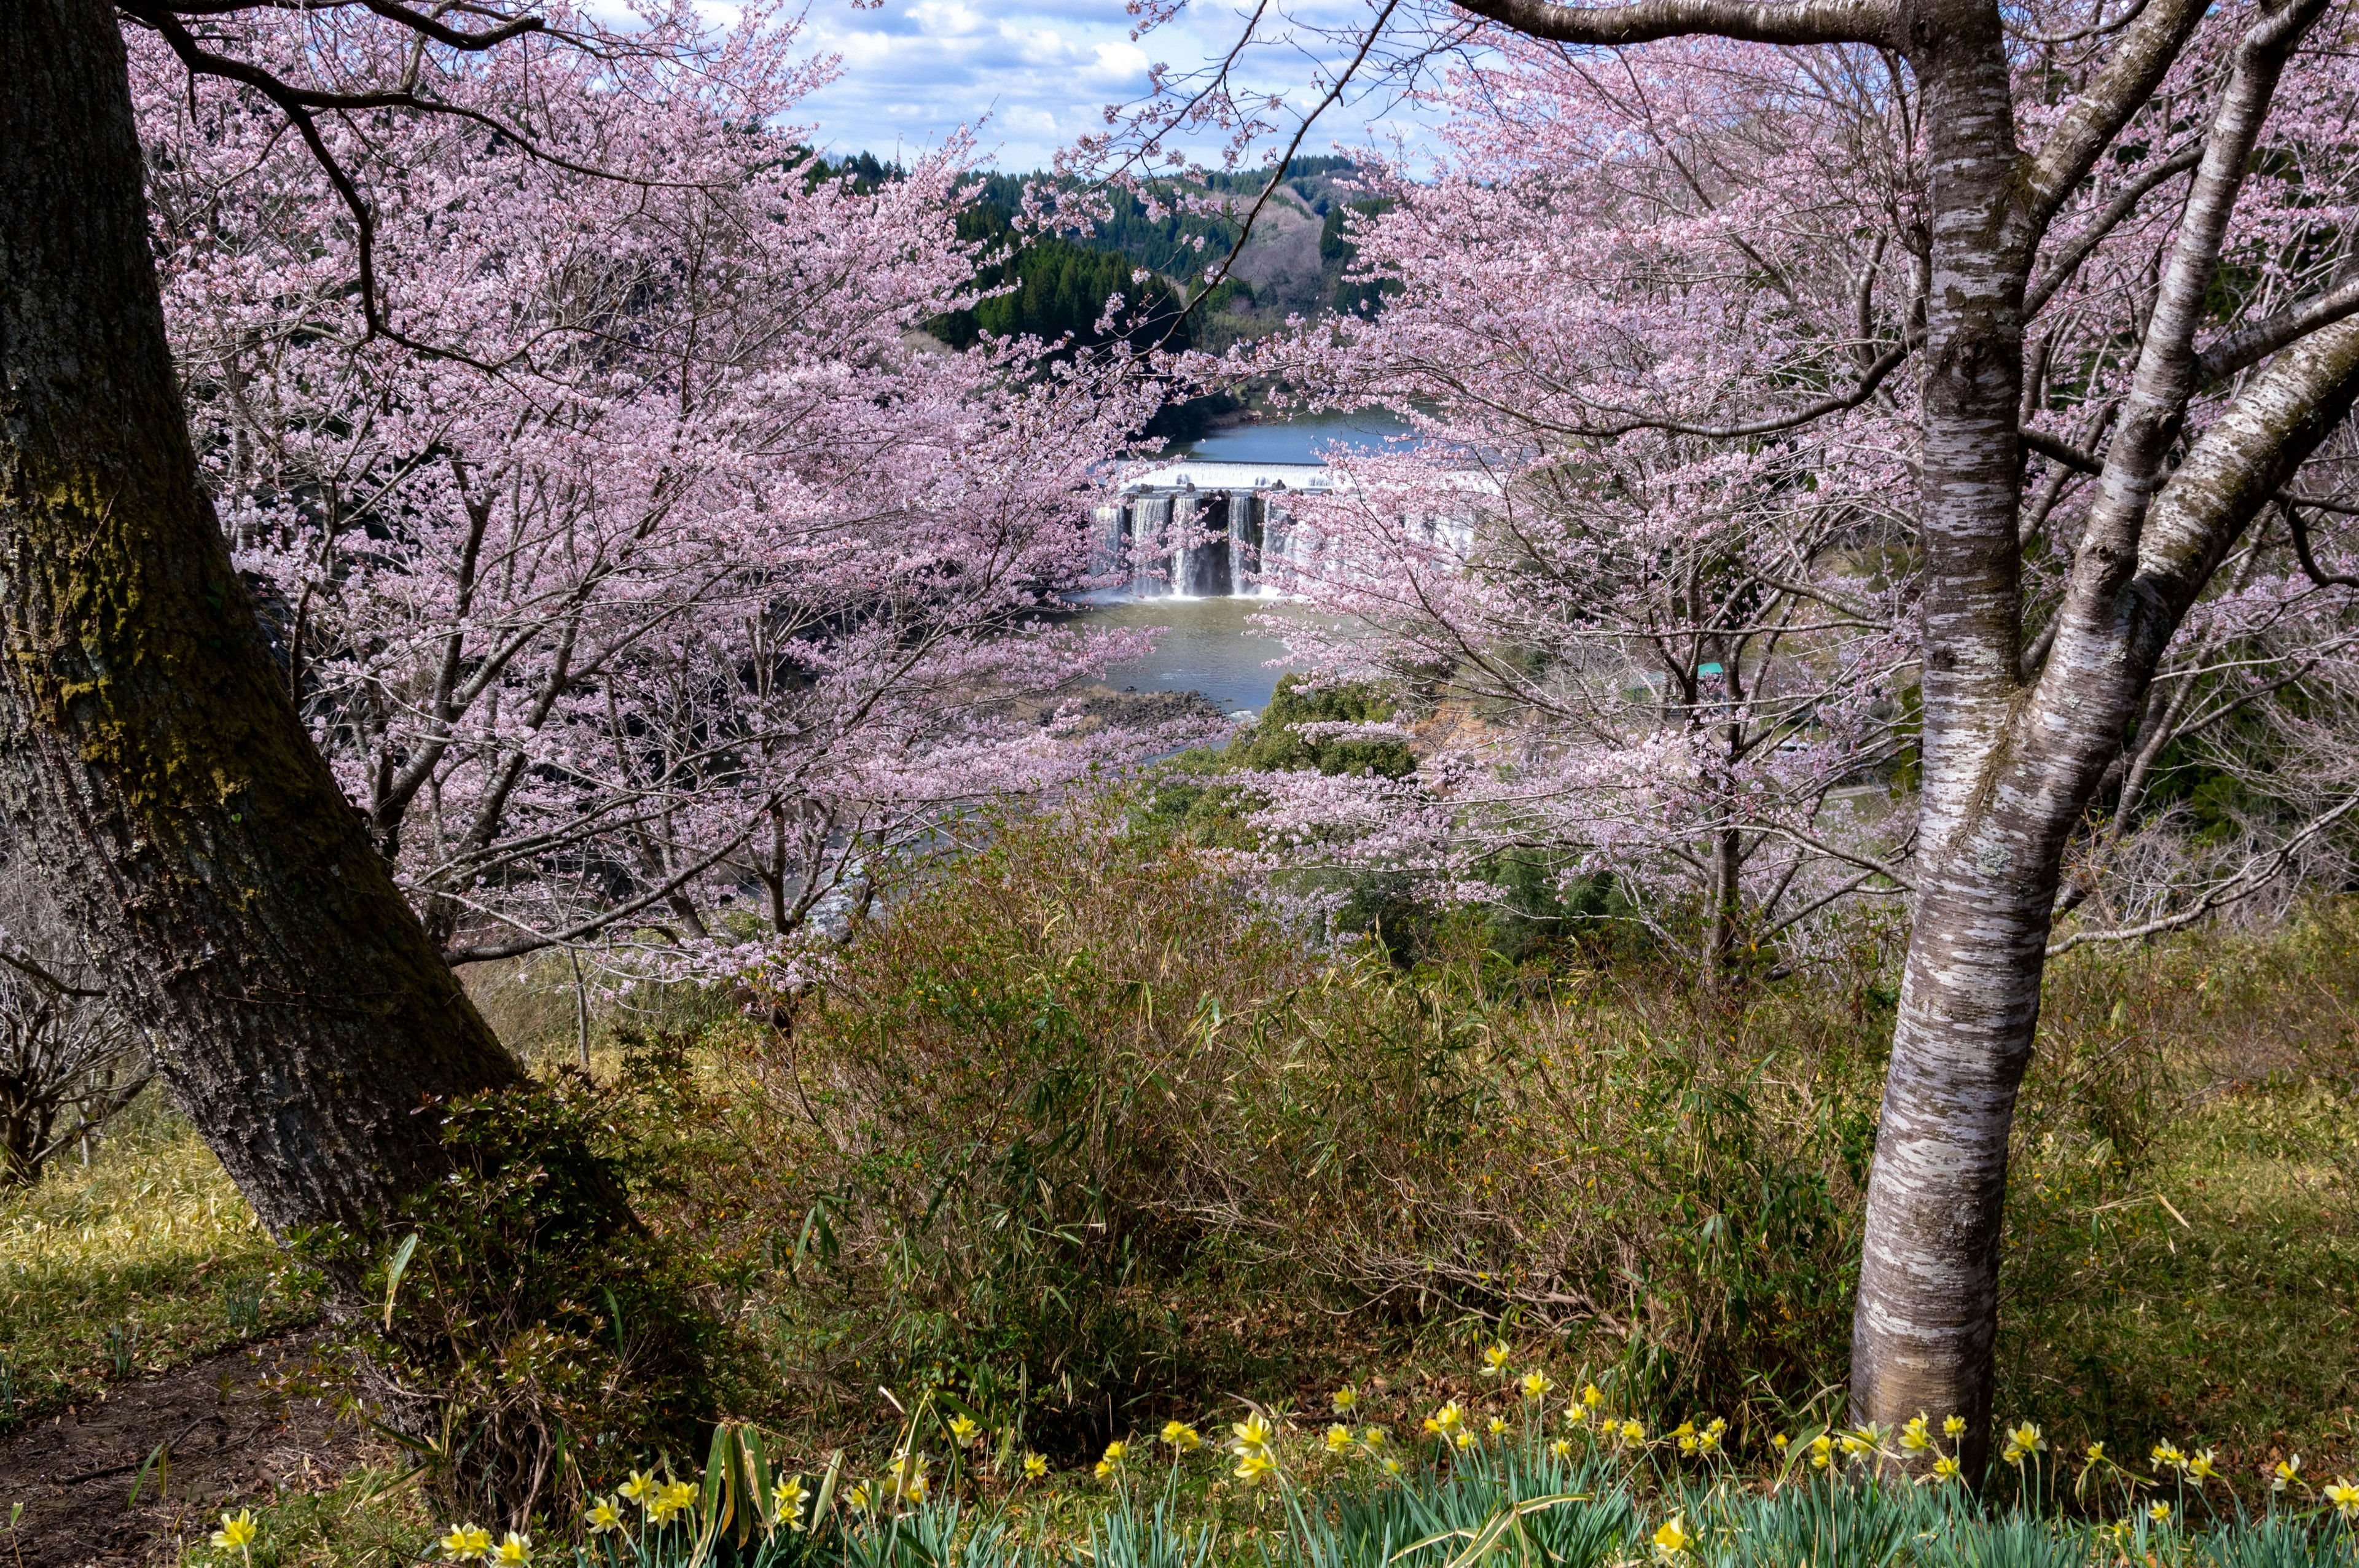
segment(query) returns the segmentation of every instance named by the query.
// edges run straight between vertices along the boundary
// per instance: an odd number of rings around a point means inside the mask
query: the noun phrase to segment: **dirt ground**
[[[277,1489],[310,1489],[349,1469],[370,1445],[354,1422],[336,1422],[329,1402],[309,1392],[307,1370],[318,1336],[306,1333],[251,1345],[152,1378],[111,1388],[103,1398],[0,1439],[0,1568],[113,1568],[173,1562],[181,1541],[214,1529],[219,1512],[266,1499]],[[5,1532],[6,1509],[26,1505],[13,1534]]]

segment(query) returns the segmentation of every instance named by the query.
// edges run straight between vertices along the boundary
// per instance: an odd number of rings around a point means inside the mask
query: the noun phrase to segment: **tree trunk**
[[[1924,89],[1930,158],[1930,287],[1927,302],[1921,529],[1928,567],[1923,612],[1924,760],[1919,889],[1871,1184],[1853,1346],[1852,1418],[1894,1427],[1919,1413],[1968,1419],[1967,1474],[1978,1474],[1987,1445],[2006,1153],[2016,1093],[2031,1049],[2060,838],[2050,846],[2030,822],[1994,819],[1991,790],[2020,700],[2019,452],[2024,282],[2032,232],[2024,210],[2009,74],[1996,7],[1977,0],[1911,9],[1908,44]]]
[[[0,14],[0,802],[127,1017],[149,1031],[177,1098],[273,1232],[332,1224],[364,1228],[395,1198],[440,1173],[435,1118],[415,1114],[424,1101],[517,1083],[520,1075],[437,955],[299,721],[202,491],[168,350],[152,261],[124,45],[106,0],[8,0]]]
[[[1708,989],[1717,992],[1732,991],[1742,967],[1735,954],[1742,926],[1742,838],[1736,828],[1721,827],[1712,837],[1708,901],[1710,905],[1703,978]]]

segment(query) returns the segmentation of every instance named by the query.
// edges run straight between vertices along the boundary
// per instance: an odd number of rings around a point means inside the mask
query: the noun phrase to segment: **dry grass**
[[[0,1198],[0,1431],[97,1392],[108,1382],[147,1374],[317,1317],[314,1297],[292,1277],[241,1195],[185,1120],[150,1101],[129,1112],[90,1166],[59,1161],[34,1190]]]

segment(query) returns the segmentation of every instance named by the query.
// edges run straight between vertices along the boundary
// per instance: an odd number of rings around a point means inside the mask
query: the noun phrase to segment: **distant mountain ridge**
[[[1052,341],[1068,335],[1082,345],[1104,341],[1095,327],[1109,295],[1118,293],[1145,316],[1126,334],[1134,342],[1215,351],[1264,335],[1292,316],[1359,308],[1367,290],[1341,282],[1353,250],[1345,232],[1346,212],[1376,208],[1350,185],[1358,167],[1347,157],[1307,157],[1292,158],[1228,278],[1175,330],[1172,322],[1212,267],[1234,245],[1244,210],[1269,182],[1271,168],[1157,181],[1159,193],[1233,198],[1239,219],[1171,211],[1151,218],[1143,201],[1128,192],[1111,192],[1112,215],[1084,237],[1048,236],[1019,244],[1012,224],[1029,186],[1066,192],[1079,188],[1071,178],[1042,174],[982,174],[976,201],[961,222],[964,238],[1010,244],[1013,259],[995,269],[992,281],[1016,281],[1018,289],[937,323],[938,335],[960,347],[984,334],[1033,333]],[[828,172],[872,182],[897,178],[899,167],[864,153],[820,166]],[[1141,267],[1156,276],[1142,285],[1132,278]]]

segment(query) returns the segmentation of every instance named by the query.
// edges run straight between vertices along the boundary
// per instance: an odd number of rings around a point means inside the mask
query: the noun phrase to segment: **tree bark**
[[[363,1230],[396,1198],[440,1174],[436,1117],[417,1114],[430,1099],[509,1086],[521,1076],[439,957],[300,723],[202,491],[169,356],[152,260],[124,44],[106,0],[7,0],[0,23],[0,802],[128,1017],[149,1032],[176,1097],[275,1234],[334,1224]]]

